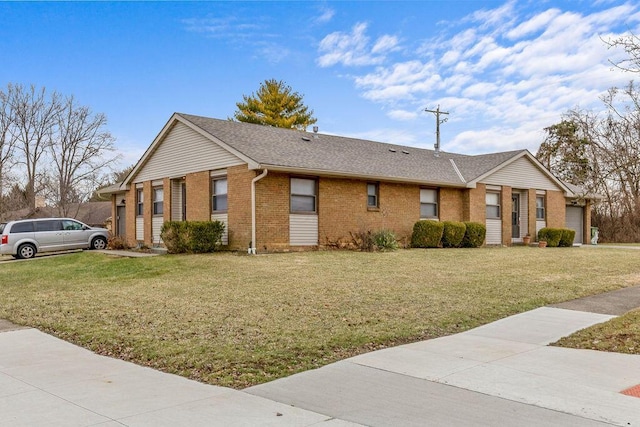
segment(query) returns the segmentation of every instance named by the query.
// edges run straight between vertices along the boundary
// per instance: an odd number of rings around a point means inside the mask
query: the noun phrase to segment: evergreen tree
[[[303,104],[301,95],[283,82],[270,79],[262,83],[258,91],[250,96],[243,95],[243,101],[236,103],[237,109],[233,116],[237,121],[291,129],[305,130],[310,125],[316,123],[317,119],[313,117],[313,111]]]

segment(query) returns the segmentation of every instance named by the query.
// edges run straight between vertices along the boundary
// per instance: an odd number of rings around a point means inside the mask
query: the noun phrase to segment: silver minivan
[[[108,234],[108,229],[91,227],[77,220],[68,218],[43,218],[12,221],[0,224],[0,254],[12,255],[16,258],[32,258],[39,252],[46,252],[76,249],[103,249],[107,248]]]

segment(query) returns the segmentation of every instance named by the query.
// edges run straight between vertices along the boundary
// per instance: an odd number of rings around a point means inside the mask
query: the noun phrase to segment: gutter
[[[256,182],[257,182],[267,176],[268,171],[269,170],[265,168],[261,174],[257,176],[252,179],[251,192],[251,201],[252,223],[252,239],[250,243],[250,247],[248,249],[248,253],[255,255],[256,253],[256,193],[255,195]]]

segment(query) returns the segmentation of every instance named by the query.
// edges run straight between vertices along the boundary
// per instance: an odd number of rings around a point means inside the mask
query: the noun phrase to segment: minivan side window
[[[45,221],[38,221],[34,223],[35,225],[35,231],[37,232],[52,231],[57,231],[62,230],[62,226],[60,221],[58,220],[49,220]]]
[[[75,221],[68,220],[64,220],[62,221],[64,229],[65,230],[81,230],[82,228],[82,224]]]
[[[34,231],[33,222],[31,221],[27,221],[29,222],[14,223],[12,227],[10,232],[13,234],[14,233],[19,233],[32,232]]]

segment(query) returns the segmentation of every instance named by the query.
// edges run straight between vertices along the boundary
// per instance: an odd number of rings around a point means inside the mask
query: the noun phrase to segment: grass
[[[242,388],[320,366],[367,351],[463,331],[509,315],[553,303],[638,284],[637,251],[614,249],[534,248],[518,247],[494,249],[410,250],[382,253],[361,253],[336,251],[246,256],[226,253],[129,259],[89,252],[0,265],[0,318],[39,329],[102,354],[108,355],[213,384]]]
[[[596,350],[640,355],[640,310],[634,310],[615,318],[607,322],[590,327],[577,332],[571,336],[563,338],[552,345],[563,347]]]

